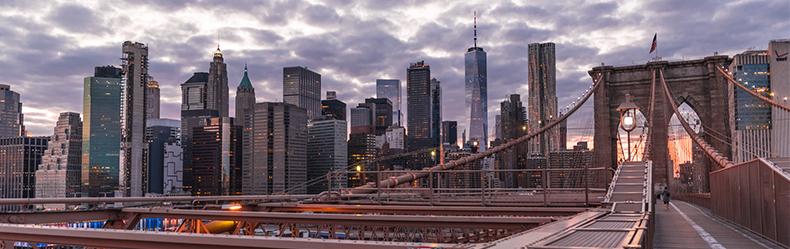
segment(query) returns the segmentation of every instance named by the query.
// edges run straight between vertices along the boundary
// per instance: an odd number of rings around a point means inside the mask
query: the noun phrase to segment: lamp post
[[[635,111],[641,109],[633,103],[633,98],[630,94],[626,94],[625,98],[625,102],[621,103],[621,105],[616,109],[620,114],[620,127],[627,132],[628,150],[628,156],[626,161],[631,161],[630,146],[630,132],[636,128]]]

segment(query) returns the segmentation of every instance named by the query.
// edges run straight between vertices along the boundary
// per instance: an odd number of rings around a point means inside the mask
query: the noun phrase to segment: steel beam
[[[124,213],[140,214],[141,218],[175,218],[209,220],[221,220],[244,221],[266,223],[318,224],[374,226],[423,227],[458,228],[477,228],[526,229],[542,224],[551,222],[555,219],[548,217],[500,217],[468,216],[384,215],[340,214],[316,214],[294,213],[278,213],[247,211],[240,211],[236,212],[228,211],[200,210],[172,209],[171,208],[123,208]]]
[[[342,205],[320,204],[299,204],[277,203],[264,203],[258,205],[257,211],[280,212],[303,212],[307,211],[329,213],[348,213],[361,214],[370,213],[393,214],[419,214],[424,215],[428,214],[453,215],[472,215],[476,216],[480,215],[501,216],[568,216],[587,211],[587,208],[581,207],[557,207],[553,208],[537,207],[492,207],[470,206],[393,206],[367,205]]]
[[[111,220],[128,219],[129,217],[119,209],[107,209],[103,210],[91,210],[69,211],[56,211],[32,212],[0,213],[0,223],[25,224],[46,224],[53,223],[76,222],[104,220]]]
[[[170,249],[193,248],[296,248],[338,248],[342,249],[383,248],[430,248],[439,247],[450,248],[457,245],[452,244],[420,243],[340,240],[333,239],[283,238],[264,236],[220,235],[185,233],[134,231],[115,229],[97,229],[53,227],[30,225],[0,224],[0,238],[9,241],[26,241],[66,245],[75,245],[91,247],[128,248],[166,248]]]

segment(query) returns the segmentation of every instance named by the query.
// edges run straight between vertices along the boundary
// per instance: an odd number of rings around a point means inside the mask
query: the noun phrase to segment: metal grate
[[[636,221],[597,221],[584,228],[589,228],[610,229],[629,229],[633,227],[636,223]]]
[[[621,244],[629,232],[623,231],[576,231],[561,239],[548,244],[548,246],[571,247],[584,247],[607,248],[615,248]]]

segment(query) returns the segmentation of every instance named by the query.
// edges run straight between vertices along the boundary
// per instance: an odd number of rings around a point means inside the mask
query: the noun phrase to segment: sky
[[[597,1],[496,1],[356,0],[216,1],[54,1],[3,0],[0,4],[0,84],[6,84],[21,95],[26,128],[34,135],[52,135],[59,112],[82,112],[83,77],[91,77],[95,66],[120,65],[121,46],[124,41],[142,42],[149,46],[150,73],[161,86],[161,118],[180,119],[180,85],[195,72],[206,72],[218,42],[228,66],[232,117],[235,92],[247,64],[258,101],[282,101],[282,67],[303,66],[322,74],[322,99],[327,91],[337,91],[338,98],[352,107],[375,95],[375,79],[401,79],[403,86],[403,99],[405,103],[406,69],[410,63],[424,61],[431,66],[431,75],[443,83],[443,120],[459,120],[459,137],[464,128],[464,85],[464,54],[473,44],[473,12],[477,11],[478,45],[486,50],[488,62],[489,137],[493,137],[493,124],[501,101],[515,92],[527,103],[527,44],[550,42],[556,43],[557,95],[560,109],[575,100],[593,82],[586,72],[595,66],[643,64],[656,55],[648,54],[653,36],[657,33],[658,53],[665,60],[699,59],[717,53],[731,56],[751,48],[766,49],[770,39],[790,38],[790,0],[751,1],[661,0]],[[592,134],[591,104],[587,104],[568,122],[571,141],[588,139]]]

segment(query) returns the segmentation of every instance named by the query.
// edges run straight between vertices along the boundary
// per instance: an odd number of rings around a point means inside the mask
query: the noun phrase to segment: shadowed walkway
[[[673,200],[668,210],[664,209],[663,202],[658,202],[655,207],[655,231],[653,248],[728,248],[732,249],[739,248],[752,248],[756,249],[771,248],[786,248],[765,239],[754,233],[715,217],[706,208],[700,208],[682,201]]]

